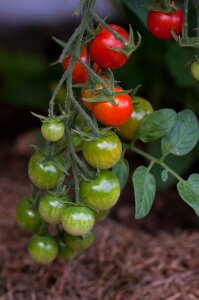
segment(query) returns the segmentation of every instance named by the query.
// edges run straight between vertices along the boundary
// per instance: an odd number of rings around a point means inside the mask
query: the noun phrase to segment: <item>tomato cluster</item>
[[[37,149],[29,160],[28,169],[29,177],[34,187],[33,195],[24,199],[17,205],[16,216],[18,225],[25,231],[34,234],[27,247],[30,255],[37,263],[48,264],[57,258],[67,260],[73,258],[81,251],[90,247],[94,240],[93,229],[95,223],[102,220],[108,215],[110,210],[118,201],[121,191],[121,186],[118,178],[112,169],[119,161],[123,154],[122,143],[116,132],[121,136],[127,139],[132,139],[136,137],[136,130],[141,120],[153,110],[149,102],[142,98],[136,97],[131,98],[128,93],[115,83],[113,77],[107,75],[106,69],[114,69],[120,67],[126,63],[130,56],[118,51],[125,47],[124,43],[106,28],[103,28],[80,54],[80,60],[75,61],[71,76],[73,84],[80,84],[79,91],[80,98],[78,102],[82,104],[84,113],[74,115],[73,122],[68,126],[68,119],[72,118],[74,110],[67,116],[65,110],[65,101],[57,101],[57,107],[62,114],[57,116],[51,114],[47,117],[39,116],[42,122],[41,133],[46,142],[46,149]],[[121,27],[109,24],[109,28],[119,34],[126,44],[129,40],[129,34]],[[84,112],[87,116],[92,114],[96,121],[98,133],[94,135],[85,120]],[[74,172],[74,168],[82,168],[82,164],[85,170],[89,170],[89,175],[80,173],[72,173],[77,180],[72,181],[68,171]],[[63,68],[66,73],[73,57],[68,56],[63,60]],[[93,83],[87,67],[91,62],[92,72],[97,75]],[[51,229],[54,224],[58,230],[57,235],[51,233]],[[104,128],[106,125],[114,128]],[[81,151],[79,157],[76,151]]]

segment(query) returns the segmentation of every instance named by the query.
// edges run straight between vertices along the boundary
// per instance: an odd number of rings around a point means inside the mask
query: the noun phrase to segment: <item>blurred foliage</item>
[[[19,52],[13,53],[2,50],[0,52],[0,96],[1,102],[14,105],[19,106],[25,107],[31,109],[37,107],[43,108],[47,108],[48,103],[50,98],[50,93],[49,84],[52,79],[57,77],[57,75],[55,69],[50,68],[45,57],[41,55],[28,54],[24,52]]]

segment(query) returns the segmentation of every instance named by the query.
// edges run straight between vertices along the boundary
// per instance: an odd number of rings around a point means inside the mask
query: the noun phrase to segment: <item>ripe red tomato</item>
[[[105,28],[103,28],[100,32],[93,40],[90,45],[89,52],[90,50],[91,59],[101,67],[106,68],[115,69],[120,67],[124,65],[128,60],[130,56],[128,56],[128,57],[121,53],[117,51],[110,49],[112,48],[123,49],[124,47],[123,43],[114,37],[114,35],[109,31]],[[129,34],[122,28],[121,27],[116,25],[110,24],[109,27],[113,30],[120,34],[128,43],[129,40]]]
[[[133,110],[133,103],[131,97],[127,94],[122,94],[120,95],[116,95],[114,98],[115,102],[116,100],[117,105],[112,104],[110,101],[98,102],[93,103],[92,110],[93,113],[98,121],[108,126],[118,126],[124,124],[130,117]],[[114,91],[117,92],[122,91],[122,89],[115,86]]]
[[[169,14],[167,14],[164,12],[150,11],[148,12],[147,21],[148,27],[151,33],[160,39],[170,39],[173,37],[171,33],[172,28],[177,36],[178,35],[182,32],[183,18],[183,13],[181,9],[179,9],[174,12]]]
[[[79,62],[76,62],[73,69],[72,76],[73,83],[84,83],[86,82],[88,78],[88,74],[86,70],[83,65]],[[71,60],[71,57],[66,57],[63,62],[63,67],[65,72],[68,68]],[[86,63],[87,61],[87,51],[85,47],[80,54],[80,56],[83,62]]]

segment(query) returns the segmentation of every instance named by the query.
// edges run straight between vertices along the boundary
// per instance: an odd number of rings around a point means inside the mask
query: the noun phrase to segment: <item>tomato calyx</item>
[[[177,9],[173,1],[167,1],[169,0],[161,1],[158,0],[153,3],[154,4],[147,5],[147,10],[152,11],[160,12],[164,12],[166,14],[170,14],[176,11]]]
[[[135,39],[133,28],[132,30],[132,28],[130,24],[129,26],[129,40],[128,42],[124,39],[114,30],[110,29],[110,31],[117,39],[121,39],[122,38],[122,42],[124,46],[124,48],[120,49],[112,47],[108,48],[111,50],[113,50],[117,52],[121,53],[125,56],[128,57],[140,47],[142,40],[142,38],[139,32],[137,31],[138,40],[136,44]],[[116,35],[114,34],[116,33]],[[120,36],[120,38],[118,37]]]

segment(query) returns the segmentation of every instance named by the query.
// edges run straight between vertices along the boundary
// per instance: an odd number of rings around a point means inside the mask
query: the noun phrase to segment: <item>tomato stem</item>
[[[185,43],[188,43],[188,12],[189,4],[189,0],[184,0],[184,16],[183,31],[183,38]]]

